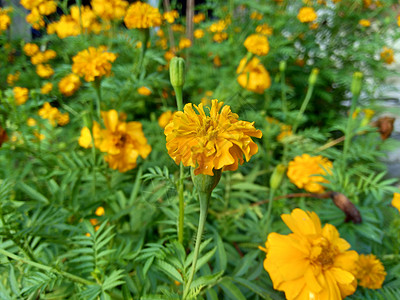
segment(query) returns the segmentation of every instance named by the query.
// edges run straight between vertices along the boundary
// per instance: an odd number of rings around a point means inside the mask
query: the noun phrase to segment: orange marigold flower
[[[167,22],[171,24],[174,23],[175,19],[176,19],[180,16],[179,15],[178,11],[174,10],[166,12],[163,13],[163,17]]]
[[[393,49],[386,47],[385,46],[380,54],[381,59],[387,64],[390,64],[394,62],[394,53]]]
[[[11,23],[11,19],[9,15],[8,14],[9,10],[7,9],[0,8],[0,34],[3,31],[7,30]]]
[[[137,28],[148,28],[156,26],[160,26],[162,22],[162,17],[158,9],[146,3],[138,1],[130,5],[125,16],[124,21],[128,29]]]
[[[200,13],[193,16],[193,22],[197,24],[200,23],[205,20],[205,15],[204,13]]]
[[[97,78],[110,75],[111,71],[112,64],[110,63],[114,62],[117,57],[114,53],[106,52],[106,46],[101,46],[98,48],[90,47],[87,49],[80,52],[73,57],[72,71],[76,74],[83,77],[87,82],[93,81]]]
[[[41,109],[39,109],[38,114],[41,118],[46,119],[49,121],[52,126],[55,126],[57,122],[57,119],[59,115],[59,111],[56,107],[52,107],[50,103],[47,102],[46,101]]]
[[[57,55],[57,54],[54,50],[50,49],[49,49],[45,51],[44,50],[43,54],[45,61],[43,62],[47,62],[49,60],[54,59]]]
[[[102,216],[106,213],[105,212],[104,208],[100,206],[100,207],[97,208],[95,212],[95,215],[98,216]]]
[[[40,91],[42,95],[43,94],[47,94],[51,92],[53,87],[53,84],[49,82],[46,83],[42,86]]]
[[[40,14],[46,16],[51,14],[55,12],[56,12],[57,8],[57,4],[55,1],[51,0],[49,1],[43,1],[43,2],[39,4],[38,9]]]
[[[32,43],[28,43],[24,45],[23,50],[26,55],[30,57],[34,55],[39,52],[39,48],[38,45]]]
[[[247,162],[258,150],[258,146],[252,141],[251,137],[261,138],[262,134],[261,131],[254,128],[254,122],[239,121],[237,114],[232,113],[230,107],[226,105],[222,108],[223,102],[214,99],[208,116],[205,112],[202,103],[197,106],[190,103],[185,105],[183,112],[179,111],[174,115],[173,119],[165,128],[164,132],[166,137],[168,153],[178,165],[181,161],[184,166],[189,166],[196,168],[193,173],[196,175],[200,174],[213,175],[213,169],[231,170],[233,171],[237,169],[239,164],[244,163],[243,154]],[[197,109],[198,114],[194,111],[193,106]]]
[[[58,87],[60,91],[63,95],[68,97],[74,94],[79,88],[81,84],[80,77],[72,73],[62,78],[58,84]]]
[[[269,51],[269,44],[266,36],[265,35],[257,34],[250,34],[252,35],[248,36],[244,42],[244,45],[249,52],[259,56],[267,55]]]
[[[364,27],[370,27],[371,23],[369,20],[365,19],[361,19],[359,22],[359,26],[360,25]]]
[[[173,118],[175,114],[175,112],[169,111],[165,111],[165,112],[161,114],[158,120],[158,123],[160,127],[164,129]]]
[[[7,77],[7,84],[11,86],[13,86],[15,82],[19,80],[20,74],[20,72],[18,71],[16,72],[14,73],[16,74],[8,74]]]
[[[13,92],[16,104],[18,105],[22,105],[23,104],[28,100],[29,96],[29,91],[27,88],[19,87],[14,87],[13,90]]]
[[[228,34],[224,32],[218,32],[213,35],[213,40],[218,43],[220,43],[228,38]]]
[[[257,20],[261,20],[263,17],[264,16],[260,13],[256,11],[254,12],[252,12],[250,16],[251,19]]]
[[[261,34],[269,36],[270,35],[272,35],[273,31],[273,29],[267,24],[261,24],[256,27],[256,32]]]
[[[309,192],[314,193],[320,193],[324,191],[324,187],[319,183],[326,183],[330,182],[323,177],[317,175],[327,175],[327,173],[331,174],[332,164],[329,160],[321,156],[316,156],[312,157],[308,154],[304,154],[296,157],[289,163],[287,174],[291,182],[295,184],[298,188],[302,188]]]
[[[391,200],[391,205],[394,206],[400,213],[400,193],[394,193],[392,201]]]
[[[196,29],[194,32],[194,37],[197,39],[202,39],[200,38],[204,37],[204,30],[200,29]]]
[[[148,88],[144,86],[141,87],[137,89],[139,90],[137,90],[139,94],[144,96],[148,96],[152,94],[152,91]]]
[[[315,21],[317,19],[317,15],[312,7],[305,7],[301,8],[297,16],[300,22],[305,23],[307,23]]]
[[[250,91],[261,94],[267,89],[271,86],[271,80],[268,72],[257,57],[254,57],[248,62],[246,57],[241,60],[237,69],[235,73],[239,74],[237,80],[240,85],[244,88]]]
[[[70,120],[69,114],[67,112],[63,114],[61,113],[60,112],[57,116],[57,124],[61,126],[64,126],[68,124]]]
[[[371,289],[378,289],[382,287],[382,284],[385,279],[387,273],[386,273],[383,265],[379,259],[377,259],[375,255],[371,254],[367,255],[361,254],[357,262],[356,273],[356,277],[359,281],[359,285]]]
[[[354,273],[358,256],[357,252],[349,250],[350,244],[339,236],[337,229],[332,224],[326,224],[321,228],[320,218],[313,212],[306,212],[297,208],[290,214],[281,215],[282,219],[292,232],[286,236],[274,232],[269,234],[264,248],[259,248],[267,254],[264,263],[264,268],[269,273],[275,289],[285,292],[286,298],[290,300],[301,299],[342,299],[356,291],[357,283]]]
[[[92,8],[96,15],[97,15],[104,20],[112,20],[121,19],[125,16],[126,10],[129,4],[127,1],[119,0],[92,0],[91,3]]]
[[[191,47],[192,43],[190,39],[186,38],[181,38],[179,42],[179,47],[181,50],[187,48]]]
[[[38,30],[43,27],[44,27],[45,23],[43,18],[38,9],[36,8],[34,8],[25,18],[28,23],[31,24],[34,29]]]
[[[52,69],[50,65],[46,64],[47,65],[40,64],[36,66],[36,73],[42,78],[47,78],[51,77],[54,73],[54,70]]]

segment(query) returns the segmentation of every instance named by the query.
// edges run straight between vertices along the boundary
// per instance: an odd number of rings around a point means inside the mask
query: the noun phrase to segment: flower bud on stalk
[[[171,84],[174,88],[174,89],[179,87],[182,88],[184,84],[184,80],[185,78],[184,74],[185,70],[185,62],[183,58],[177,57],[173,57],[170,62],[170,67],[169,72],[170,70],[170,80]]]
[[[213,171],[214,175],[213,176],[201,174],[195,175],[194,173],[194,169],[196,168],[191,167],[191,175],[193,183],[196,188],[199,192],[211,195],[211,193],[215,187],[216,187],[220,180],[222,172],[221,169],[214,169]]]
[[[317,80],[319,72],[319,69],[317,68],[313,68],[311,73],[309,77],[309,84],[314,86]]]
[[[360,95],[362,83],[363,73],[359,72],[354,72],[353,77],[353,78],[351,86],[351,91],[353,95],[354,96],[358,97]]]
[[[285,72],[287,64],[286,61],[280,61],[279,66],[280,73],[281,72]]]
[[[278,164],[274,170],[270,178],[270,187],[271,189],[276,190],[279,186],[280,185],[284,174],[286,169],[286,166],[282,164]]]

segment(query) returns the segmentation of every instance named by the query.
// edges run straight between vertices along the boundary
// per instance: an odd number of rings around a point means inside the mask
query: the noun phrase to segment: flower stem
[[[280,73],[281,81],[281,97],[282,111],[284,116],[284,120],[286,123],[287,119],[288,109],[286,95],[286,91],[285,76],[285,72],[283,69]]]
[[[101,122],[101,110],[100,105],[102,101],[101,90],[101,79],[97,78],[96,79],[94,82],[93,86],[96,92],[97,97],[96,98],[96,104],[97,116],[100,122]]]
[[[266,219],[266,227],[265,231],[268,236],[269,225],[270,223],[270,218],[272,210],[272,204],[274,199],[275,189],[271,188],[270,187],[269,194],[268,205]]]
[[[202,236],[204,229],[205,224],[208,210],[208,206],[211,195],[211,193],[198,192],[200,205],[200,212],[198,229],[196,237],[196,240],[194,252],[192,266],[189,278],[184,288],[183,295],[182,299],[185,300],[190,290],[190,287],[194,277],[196,271],[196,267],[201,241]]]
[[[314,89],[314,85],[312,84],[310,84],[305,97],[302,104],[300,109],[298,113],[294,122],[292,130],[292,131],[294,135],[298,127],[300,121],[307,107],[312,95]]]
[[[358,100],[358,95],[353,95],[352,99],[351,106],[346,128],[344,144],[343,148],[342,163],[342,168],[344,169],[346,165],[346,163],[350,142],[352,138],[353,134],[352,135],[353,120],[353,116]]]

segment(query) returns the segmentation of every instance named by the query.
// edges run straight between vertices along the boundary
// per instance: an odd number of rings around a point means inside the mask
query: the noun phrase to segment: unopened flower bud
[[[283,176],[285,172],[286,168],[283,164],[278,164],[275,168],[270,178],[270,188],[274,190],[276,190],[279,186],[281,183]]]
[[[194,173],[194,169],[196,169],[192,167],[191,170],[191,175],[193,183],[197,190],[202,193],[211,194],[212,190],[216,187],[219,182],[221,177],[222,171],[221,169],[213,169],[214,176],[213,174],[213,176],[201,174],[195,175]]]
[[[311,73],[309,77],[309,84],[311,85],[315,85],[316,82],[318,77],[319,71],[319,69],[317,68],[313,68]]]
[[[352,83],[351,86],[351,91],[353,95],[354,96],[359,96],[361,91],[361,87],[362,83],[363,73],[359,72],[354,72],[353,77]]]
[[[286,61],[280,61],[279,66],[279,68],[280,72],[284,72],[286,69],[287,64]]]
[[[179,87],[183,87],[184,83],[185,75],[184,77],[185,67],[185,62],[183,58],[177,57],[173,57],[170,62],[170,69],[169,67],[170,75],[170,80],[171,84],[174,88]]]

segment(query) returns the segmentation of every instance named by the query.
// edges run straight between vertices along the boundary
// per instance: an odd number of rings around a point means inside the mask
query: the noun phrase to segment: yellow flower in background
[[[11,23],[11,19],[9,15],[8,16],[9,9],[6,9],[0,8],[0,34],[2,30],[3,31],[7,30]]]
[[[394,193],[392,201],[391,200],[391,205],[394,206],[400,213],[400,193]]]
[[[18,81],[20,76],[20,72],[18,71],[16,72],[14,73],[16,74],[8,74],[7,77],[7,84],[11,86],[13,86],[14,85],[16,81]]]
[[[187,48],[191,47],[192,43],[190,39],[186,38],[181,38],[179,42],[179,47],[181,50]]]
[[[310,30],[315,30],[319,28],[319,24],[317,23],[311,23],[309,26]]]
[[[238,83],[244,88],[250,91],[257,93],[262,93],[271,86],[271,82],[270,77],[268,72],[257,57],[254,57],[248,62],[246,57],[241,60],[237,69],[235,73],[239,74],[237,78]]]
[[[125,16],[126,10],[129,4],[129,2],[121,0],[92,0],[91,3],[94,13],[104,20],[114,20],[121,19]]]
[[[63,39],[70,36],[77,36],[82,33],[81,32],[81,28],[78,22],[77,22],[69,15],[62,15],[59,21],[50,24],[47,29],[48,34],[51,34],[56,33],[59,38]]]
[[[279,135],[277,137],[277,141],[281,142],[282,141],[287,137],[291,136],[293,135],[292,128],[290,125],[282,124],[280,124],[281,131]]]
[[[394,62],[394,53],[393,49],[386,47],[385,46],[380,54],[381,59],[387,64],[390,64]]]
[[[95,31],[97,20],[96,15],[93,11],[89,6],[81,6],[80,8],[76,5],[70,7],[70,14],[71,16],[75,21],[83,30],[88,32]]]
[[[152,93],[150,89],[144,86],[141,87],[137,89],[139,90],[137,90],[140,95],[147,96],[151,95]]]
[[[350,244],[339,236],[337,229],[332,224],[325,224],[323,228],[317,215],[313,212],[306,212],[297,208],[290,214],[281,215],[282,219],[292,232],[286,236],[274,232],[269,234],[264,248],[259,248],[267,254],[264,263],[264,268],[269,273],[274,289],[285,292],[286,299],[292,300],[299,299],[333,299],[338,300],[354,293],[358,284],[354,275],[358,256],[357,252],[349,250]]]
[[[148,28],[162,25],[162,17],[158,9],[146,3],[138,1],[130,5],[124,18],[124,22],[128,29],[137,28],[139,29],[144,28]]]
[[[383,265],[379,259],[377,259],[375,255],[371,254],[367,255],[361,254],[357,262],[356,273],[356,278],[360,281],[357,283],[361,286],[371,289],[380,289],[385,278],[387,273],[386,273]]]
[[[47,78],[51,77],[54,73],[54,70],[52,69],[50,65],[46,64],[47,65],[40,64],[36,66],[36,73],[42,78]]]
[[[297,16],[300,22],[305,23],[307,23],[315,21],[317,19],[317,15],[312,7],[305,7],[301,8]]]
[[[193,22],[196,24],[200,23],[205,20],[205,15],[204,13],[200,13],[193,16]]]
[[[70,119],[69,115],[67,112],[63,114],[61,113],[58,114],[56,120],[58,125],[63,126],[67,125],[69,123]]]
[[[39,30],[43,27],[44,27],[45,23],[43,18],[41,14],[40,16],[39,10],[36,8],[34,8],[25,18],[28,23],[31,24],[34,29]]]
[[[72,73],[62,78],[58,84],[58,87],[60,91],[63,95],[68,97],[69,96],[73,95],[79,88],[81,84],[80,77]]]
[[[87,149],[92,147],[92,135],[89,128],[87,127],[83,127],[81,130],[80,136],[78,142],[80,146]],[[94,121],[94,124],[97,124],[97,128],[99,128],[98,125],[98,123]],[[95,126],[96,125],[93,125],[93,131]]]
[[[252,12],[250,16],[251,19],[256,20],[261,20],[263,17],[264,16],[260,13],[256,11],[254,12]]]
[[[361,19],[359,22],[359,26],[360,25],[364,27],[370,27],[371,23],[369,20],[365,19]]]
[[[51,14],[57,11],[57,5],[56,1],[51,0],[49,1],[42,1],[38,6],[39,13],[46,16]]]
[[[174,24],[170,26],[172,27],[171,28],[173,32],[179,32],[184,33],[185,31],[185,27],[183,25],[179,24]]]
[[[176,20],[179,16],[179,15],[178,11],[174,10],[168,12],[164,12],[163,15],[163,19],[167,21],[167,22],[171,24],[175,22],[175,18]]]
[[[14,87],[13,90],[13,92],[16,104],[18,105],[22,105],[23,104],[28,100],[29,96],[29,91],[27,88],[19,87]]]
[[[83,77],[87,82],[93,81],[97,78],[104,76],[109,76],[111,72],[112,62],[114,62],[117,57],[114,53],[106,52],[107,48],[105,46],[101,46],[97,48],[91,47],[78,53],[78,54],[73,57],[72,71],[76,74]]]
[[[272,35],[273,31],[273,29],[267,24],[261,24],[256,27],[256,32],[260,34],[267,35],[267,36]]]
[[[57,57],[57,53],[53,50],[51,49],[49,49],[43,52],[44,59],[44,62],[46,62]]]
[[[214,99],[207,115],[201,103],[197,106],[190,103],[185,105],[184,110],[176,112],[172,120],[165,128],[164,132],[166,136],[168,153],[177,165],[182,162],[184,166],[189,166],[196,168],[193,173],[196,175],[200,174],[213,175],[213,169],[231,170],[233,171],[237,169],[239,164],[244,163],[243,154],[247,162],[258,150],[258,146],[252,141],[251,137],[261,138],[262,134],[260,130],[256,130],[253,123],[238,120],[238,115],[233,113],[228,105],[223,106],[223,102]],[[192,108],[194,106],[198,113]]]
[[[43,94],[47,94],[51,92],[53,88],[53,84],[49,82],[46,83],[42,86],[40,91],[42,95]]]
[[[164,111],[166,112],[162,113],[158,119],[158,123],[160,127],[164,129],[173,118],[176,112],[168,111]]]
[[[220,32],[224,31],[227,27],[228,26],[228,22],[224,20],[220,20],[210,25],[209,30],[214,33]]]
[[[98,216],[102,216],[106,213],[105,212],[104,208],[100,206],[100,207],[97,208],[95,212],[95,215]]]
[[[397,23],[400,28],[400,15],[398,15],[397,18]]]
[[[46,137],[44,134],[40,133],[36,130],[35,129],[33,133],[36,138],[40,141],[44,140]]]
[[[27,121],[27,125],[31,127],[37,126],[36,125],[37,123],[35,119],[31,118],[28,118]]]
[[[31,61],[33,65],[43,64],[56,57],[57,55],[55,51],[50,49],[43,52],[37,52],[32,56],[31,57]]]
[[[259,56],[263,56],[268,54],[269,50],[269,44],[266,36],[265,35],[257,34],[250,34],[252,35],[248,36],[244,42],[244,45],[249,52]]]
[[[23,50],[26,55],[30,57],[38,53],[39,52],[39,48],[38,45],[32,43],[28,43],[24,45]]]
[[[213,40],[218,43],[220,43],[228,38],[228,34],[224,32],[220,32],[222,33],[215,33],[213,36]]]
[[[324,187],[319,183],[328,183],[330,182],[323,177],[317,175],[324,175],[331,174],[332,164],[328,159],[321,156],[315,156],[313,157],[307,154],[300,155],[302,156],[297,156],[289,163],[288,168],[287,175],[291,182],[295,184],[299,188],[304,189],[309,192],[314,193],[321,193],[324,191]]]
[[[53,127],[54,126],[55,126],[57,122],[58,114],[59,116],[59,111],[56,107],[52,107],[50,103],[46,101],[41,109],[39,109],[38,114],[42,119],[47,119]]]
[[[200,39],[204,37],[205,33],[204,34],[204,30],[200,29],[196,29],[194,32],[194,36],[196,39]]]

